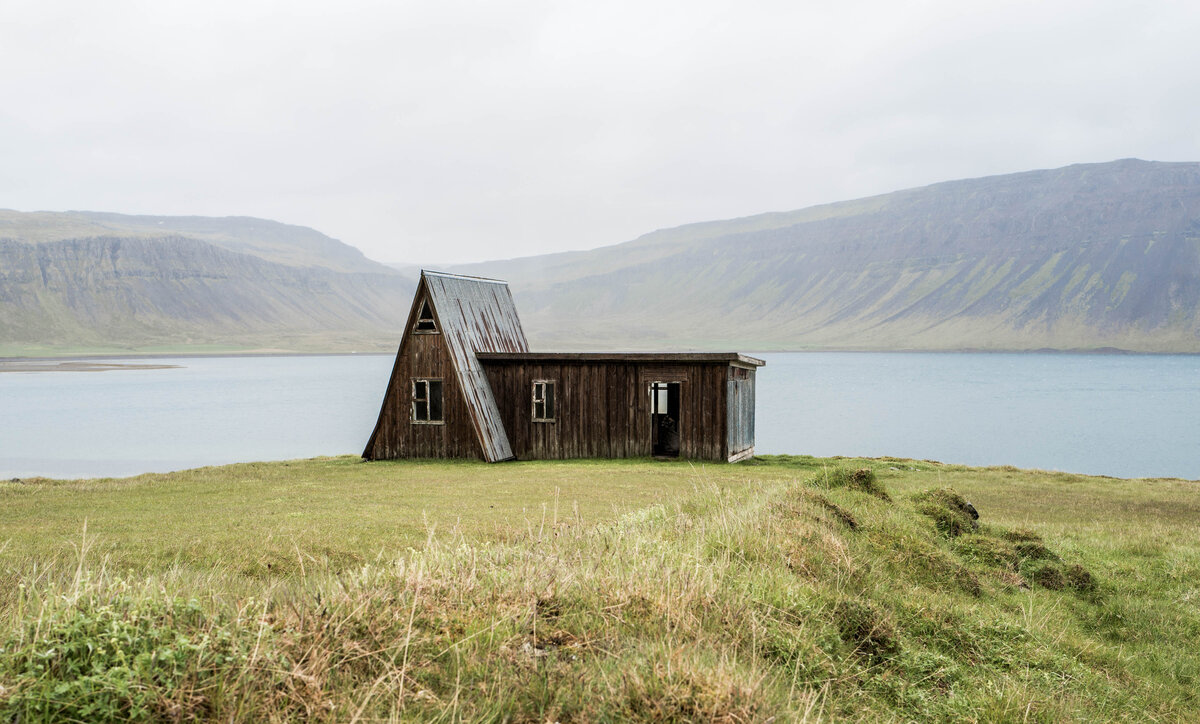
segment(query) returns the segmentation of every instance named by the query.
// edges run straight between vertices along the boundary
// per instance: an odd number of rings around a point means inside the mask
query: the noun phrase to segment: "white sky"
[[[251,215],[315,227],[384,262],[467,262],[600,246],[679,224],[797,208],[945,180],[1132,157],[1173,161],[1200,161],[1200,2],[1029,1],[653,2],[232,2],[3,0],[0,21],[0,206],[27,211],[81,209],[150,214]]]

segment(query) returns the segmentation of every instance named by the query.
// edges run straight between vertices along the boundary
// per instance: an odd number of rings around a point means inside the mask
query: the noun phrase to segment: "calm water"
[[[1110,475],[1200,477],[1200,357],[973,354],[883,354],[815,353],[761,355],[769,363],[758,376],[757,447],[758,452],[913,457],[974,464],[1004,464]],[[360,452],[373,426],[392,361],[390,356],[191,358],[165,361],[183,369],[94,372],[0,373],[0,477],[126,475],[240,461],[280,459]]]
[[[762,452],[798,451],[816,455],[900,456],[979,465],[1006,465],[1128,477],[1173,476],[1200,479],[1200,356],[1021,354],[810,354],[767,355],[768,365],[758,375],[757,447]]]

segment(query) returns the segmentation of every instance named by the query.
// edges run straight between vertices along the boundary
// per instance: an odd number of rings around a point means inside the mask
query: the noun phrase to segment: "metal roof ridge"
[[[469,275],[450,273],[431,270],[421,269],[422,276],[435,276],[445,278],[461,279],[491,283],[501,284],[507,286],[507,281],[491,278]]]
[[[476,352],[476,357],[481,360],[516,359],[559,359],[630,360],[675,359],[685,361],[719,360],[736,361],[763,367],[766,361],[741,352],[701,352],[697,351],[685,352],[648,352],[626,351],[604,352],[593,351],[559,352],[529,351],[527,352]]]
[[[482,352],[478,354],[513,354],[536,355],[564,355],[568,354],[577,355],[735,355],[744,353],[734,351],[674,350],[676,351],[614,350],[607,351],[589,350],[533,350],[526,352]]]

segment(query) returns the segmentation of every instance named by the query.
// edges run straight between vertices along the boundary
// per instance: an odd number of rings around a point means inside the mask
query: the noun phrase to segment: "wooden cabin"
[[[374,431],[362,455],[365,459],[428,458],[477,458],[492,462],[519,459],[658,457],[735,461],[754,455],[755,373],[764,361],[737,353],[530,353],[508,285],[502,281],[423,271]]]

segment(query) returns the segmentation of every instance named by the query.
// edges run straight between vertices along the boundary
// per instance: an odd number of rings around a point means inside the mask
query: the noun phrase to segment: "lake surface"
[[[1166,476],[1200,478],[1200,356],[1122,356],[1033,354],[801,353],[760,355],[769,363],[758,375],[757,452],[910,457],[978,465],[1002,464],[1127,477]],[[0,478],[35,476],[66,477],[120,476],[234,462],[360,453],[373,427],[392,364],[392,356],[354,356],[190,358],[152,360],[180,368],[78,372],[13,372],[0,374]]]

